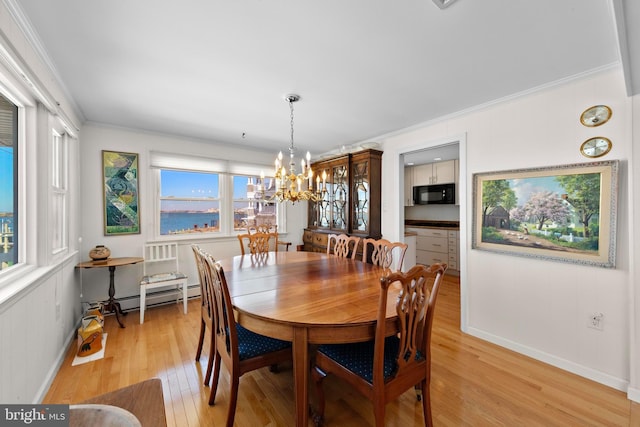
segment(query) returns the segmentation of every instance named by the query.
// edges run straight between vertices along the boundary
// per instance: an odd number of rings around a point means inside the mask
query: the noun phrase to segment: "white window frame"
[[[177,170],[185,172],[218,175],[218,193],[216,197],[212,197],[207,200],[212,201],[218,201],[219,211],[219,218],[218,231],[214,231],[203,233],[201,235],[212,236],[221,235],[223,228],[223,224],[226,220],[226,212],[222,209],[223,201],[223,183],[225,179],[222,174],[215,172],[202,171],[179,169],[172,169],[162,168],[157,170],[157,179],[156,179],[158,190],[157,194],[158,194],[156,203],[157,207],[156,224],[155,231],[158,237],[173,236],[177,237],[187,235],[189,234],[181,234],[161,235],[161,205],[163,200],[180,201],[189,201],[200,202],[205,200],[203,198],[175,197],[164,197],[161,195],[162,191],[161,172],[164,170]]]
[[[234,161],[173,153],[150,151],[149,156],[149,162],[150,174],[153,178],[155,188],[153,201],[154,205],[153,235],[156,240],[190,240],[198,238],[212,239],[233,237],[243,232],[234,230],[233,217],[233,176],[259,176],[262,171],[271,171],[273,166],[251,164]],[[219,174],[219,195],[220,223],[218,232],[202,233],[191,233],[164,235],[160,235],[160,196],[161,190],[160,169],[169,169],[193,172],[206,172]],[[277,206],[277,215],[278,233],[286,233],[286,211],[285,207]]]
[[[54,126],[51,130],[51,192],[50,196],[51,206],[51,222],[50,226],[51,234],[51,251],[52,255],[67,254],[69,247],[69,207],[68,186],[69,182],[68,178],[69,172],[69,149],[68,136]]]
[[[27,138],[27,129],[34,130],[36,126],[36,109],[33,100],[22,91],[17,85],[11,84],[11,79],[2,74],[2,69],[0,66],[0,93],[17,107],[18,113],[17,139],[18,143],[17,151],[18,161],[15,176],[18,180],[17,187],[17,205],[14,209],[18,210],[17,227],[18,232],[13,243],[18,245],[17,263],[9,268],[0,271],[0,290],[8,285],[16,285],[20,284],[20,279],[36,268],[38,243],[36,233],[31,233],[27,226],[29,219],[35,220],[35,209],[29,209],[36,200],[28,199],[27,194],[36,192],[36,181],[33,175],[28,173],[27,165],[36,164],[36,152],[37,146],[35,137]],[[4,299],[0,294],[0,302]]]

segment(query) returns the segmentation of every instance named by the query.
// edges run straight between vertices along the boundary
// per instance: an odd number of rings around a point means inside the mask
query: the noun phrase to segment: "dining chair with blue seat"
[[[205,386],[209,384],[213,363],[215,350],[214,327],[214,311],[213,296],[211,293],[211,286],[206,285],[206,280],[209,280],[207,273],[207,269],[205,257],[210,256],[196,244],[191,245],[193,251],[199,278],[200,290],[200,311],[201,321],[198,344],[195,358],[196,362],[199,362],[202,352],[207,328],[210,334],[209,357],[207,368],[204,381]]]
[[[206,271],[208,277],[205,281],[211,288],[214,304],[214,311],[215,357],[209,404],[214,405],[219,381],[221,361],[229,370],[231,390],[229,396],[229,406],[226,426],[233,427],[238,396],[239,380],[243,374],[263,367],[270,366],[292,359],[292,347],[291,342],[278,340],[255,333],[236,323],[229,291],[222,266],[210,257],[205,257]]]
[[[429,384],[431,359],[430,348],[431,331],[436,300],[441,281],[447,268],[446,264],[432,264],[431,266],[417,265],[405,273],[394,272],[380,278],[381,287],[378,306],[378,313],[374,340],[364,342],[340,344],[323,344],[318,347],[311,375],[316,385],[318,397],[318,407],[313,417],[317,426],[324,424],[325,399],[322,384],[324,378],[330,373],[346,381],[373,403],[375,423],[378,427],[385,426],[385,403],[395,399],[412,387],[417,386],[422,390],[422,407],[425,426],[432,426]],[[391,286],[400,286],[395,309],[398,317],[396,324],[397,330],[386,330],[386,326],[388,292]]]

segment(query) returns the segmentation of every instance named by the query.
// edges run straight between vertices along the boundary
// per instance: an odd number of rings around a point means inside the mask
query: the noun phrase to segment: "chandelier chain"
[[[293,150],[294,144],[294,111],[293,100],[289,98],[290,112],[290,122],[291,132],[290,130],[291,136],[291,147]]]

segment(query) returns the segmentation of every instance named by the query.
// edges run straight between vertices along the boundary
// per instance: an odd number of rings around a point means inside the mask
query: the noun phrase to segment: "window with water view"
[[[17,147],[18,137],[17,139],[18,110],[17,106],[0,94],[0,270],[4,270],[18,263],[17,238]]]
[[[215,173],[161,169],[160,174],[160,235],[200,233],[218,233],[224,230],[223,224],[227,221],[232,222],[232,231],[241,231],[253,226],[265,224],[276,225],[276,205],[268,203],[259,203],[255,199],[259,177],[253,176],[231,176]],[[270,190],[268,187],[265,194],[269,195]]]

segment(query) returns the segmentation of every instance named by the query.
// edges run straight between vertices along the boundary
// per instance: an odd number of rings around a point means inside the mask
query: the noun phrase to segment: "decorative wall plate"
[[[585,156],[591,158],[595,158],[603,156],[611,150],[612,146],[612,142],[608,138],[599,136],[597,137],[590,138],[583,142],[580,148],[580,152]]]
[[[605,123],[610,119],[612,114],[612,110],[608,106],[604,105],[597,105],[591,107],[587,109],[581,114],[580,119],[581,122],[584,126],[593,127],[599,126]]]

